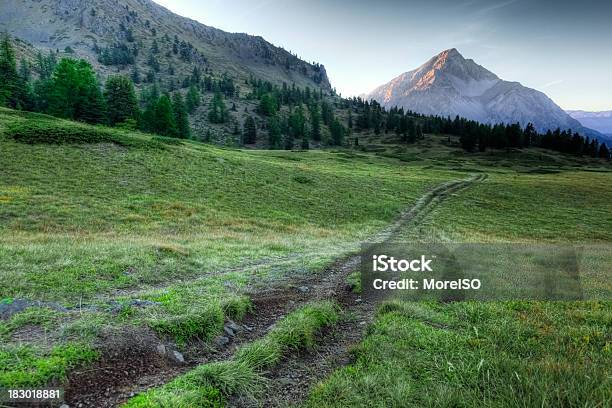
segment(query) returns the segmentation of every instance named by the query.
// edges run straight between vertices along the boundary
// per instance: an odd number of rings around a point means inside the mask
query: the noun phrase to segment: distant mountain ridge
[[[69,52],[94,62],[97,71],[106,74],[125,68],[120,66],[106,66],[96,63],[101,49],[119,44],[130,52],[137,51],[136,62],[143,70],[148,69],[146,62],[155,39],[161,48],[163,40],[167,45],[175,39],[191,47],[187,50],[193,57],[192,64],[196,63],[202,68],[208,67],[220,73],[227,72],[232,76],[245,77],[252,75],[277,84],[284,83],[331,89],[325,69],[322,65],[305,62],[289,52],[273,45],[258,36],[226,32],[177,15],[150,0],[1,0],[0,5],[0,30],[29,43],[38,49],[49,49]],[[160,63],[160,76],[167,78],[188,72],[186,64],[174,54],[163,49],[157,57]]]
[[[524,126],[531,121],[539,132],[558,128],[577,131],[586,136],[595,137],[601,140],[607,140],[606,136],[592,129],[586,127],[566,113],[542,92],[523,86],[519,83],[502,80],[496,75],[470,59],[466,59],[453,47],[433,57],[419,68],[402,74],[368,94],[366,98],[376,100],[386,107],[398,106],[419,113],[453,117],[457,115],[485,123],[519,123]]]
[[[599,111],[593,112],[581,110],[567,110],[566,112],[572,117],[577,120],[586,127],[591,128],[609,136],[612,136],[612,110],[606,111]]]

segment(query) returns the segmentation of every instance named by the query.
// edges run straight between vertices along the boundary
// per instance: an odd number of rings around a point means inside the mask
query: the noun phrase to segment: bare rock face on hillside
[[[144,71],[150,68],[147,64],[152,49],[159,50],[153,53],[159,64],[156,70],[159,77],[181,80],[178,76],[194,64],[219,72],[228,72],[231,76],[247,78],[252,74],[259,78],[279,84],[285,82],[292,84],[330,89],[330,85],[323,65],[305,62],[289,52],[273,45],[258,36],[226,32],[177,15],[150,0],[1,0],[0,5],[0,31],[5,31],[39,49],[49,49],[86,58],[93,62],[99,72],[106,73],[126,70],[130,67],[121,58],[131,58],[128,54],[135,55],[135,64]],[[104,51],[120,62],[111,64],[100,63],[100,54]]]
[[[524,126],[530,122],[540,131],[557,128],[566,129],[570,128],[588,136],[603,137],[599,133],[585,127],[566,113],[542,92],[523,86],[517,82],[505,81],[470,59],[466,59],[454,48],[440,53],[415,70],[404,73],[371,92],[366,98],[376,100],[386,107],[397,106],[420,113],[453,117],[457,115],[485,123],[520,123]]]

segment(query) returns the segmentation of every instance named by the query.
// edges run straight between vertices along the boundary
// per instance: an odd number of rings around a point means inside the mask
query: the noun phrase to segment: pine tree
[[[420,124],[416,126],[416,139],[418,140],[422,140],[424,138],[423,134],[423,130],[421,125]]]
[[[243,144],[255,144],[257,137],[257,131],[256,124],[252,116],[248,116],[245,120],[243,127]]]
[[[53,52],[49,52],[48,56],[43,56],[41,52],[38,52],[36,62],[38,72],[41,80],[45,80],[50,79],[55,69],[57,62],[55,54]]]
[[[321,125],[320,120],[321,120],[319,112],[318,104],[314,103],[310,106],[310,124],[311,130],[310,135],[313,141],[321,141]]]
[[[332,108],[331,107],[327,102],[323,101],[321,104],[321,116],[324,124],[330,127],[334,119],[333,114]]]
[[[191,85],[188,92],[186,96],[186,106],[187,110],[190,114],[194,112],[197,107],[199,106],[201,101],[200,94],[197,88],[193,85]]]
[[[167,95],[162,95],[155,104],[154,113],[154,124],[153,128],[155,132],[161,135],[172,137],[176,137],[178,135],[178,131],[174,117],[171,100]]]
[[[610,152],[606,144],[605,143],[601,143],[598,153],[598,157],[603,159],[610,160]]]
[[[292,150],[294,146],[294,139],[291,134],[288,133],[287,135],[286,133],[283,139],[283,146],[285,150]]]
[[[281,130],[278,118],[274,115],[268,119],[268,141],[270,149],[279,149],[281,146]],[[290,143],[292,148],[293,137],[290,142],[286,142],[286,147]]]
[[[345,130],[341,123],[336,119],[335,118],[330,127],[330,129],[332,140],[333,145],[340,146],[342,145],[344,140]]]
[[[190,127],[189,126],[188,115],[183,98],[180,92],[174,92],[172,100],[172,104],[174,119],[177,129],[177,136],[180,138],[184,138],[186,139],[191,137]]]
[[[527,147],[531,146],[534,141],[536,134],[536,132],[533,124],[531,123],[532,122],[528,123],[523,133],[523,142],[525,146],[526,147]]]
[[[304,136],[305,124],[304,112],[302,107],[300,104],[294,111],[290,116],[288,124],[289,126],[289,133],[295,138],[300,138]]]
[[[106,105],[101,91],[96,80],[95,83],[87,87],[84,96],[83,101],[79,108],[78,119],[88,123],[99,124],[106,122]]]
[[[301,145],[301,149],[304,150],[309,150],[310,145],[308,137],[306,135],[302,138]]]
[[[221,93],[220,92],[216,92],[210,104],[209,109],[208,118],[211,123],[224,123],[227,121],[228,115],[226,107]]]
[[[27,83],[31,80],[31,67],[29,62],[24,59],[21,59],[20,62],[19,67],[19,71],[18,75],[23,81]]]
[[[123,122],[128,119],[137,120],[139,115],[139,108],[133,84],[131,80],[124,76],[116,75],[108,78],[105,87],[104,95],[106,102],[108,122],[112,125]]]
[[[6,106],[12,108],[21,109],[28,105],[27,96],[27,82],[20,77],[17,71],[15,55],[9,36],[5,34],[0,42],[0,106]]]
[[[260,113],[266,116],[271,116],[275,114],[279,109],[279,105],[277,100],[274,94],[270,93],[265,93],[261,98],[259,108]]]
[[[141,80],[140,73],[138,69],[137,65],[134,65],[131,75],[131,78],[134,84],[139,84]]]
[[[406,141],[411,144],[416,142],[417,138],[417,129],[414,120],[410,119],[407,119],[407,134]]]
[[[63,58],[56,67],[49,87],[48,106],[48,113],[60,117],[94,123],[100,123],[103,119],[105,114],[104,103],[93,69],[87,61]]]

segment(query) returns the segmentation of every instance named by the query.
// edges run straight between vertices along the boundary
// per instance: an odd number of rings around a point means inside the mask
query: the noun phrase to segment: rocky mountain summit
[[[524,126],[531,121],[539,132],[557,128],[566,129],[570,128],[590,137],[605,138],[602,134],[587,128],[565,112],[543,93],[524,86],[517,82],[505,81],[472,60],[465,58],[454,48],[440,53],[415,70],[404,73],[372,91],[366,98],[376,100],[386,107],[399,106],[420,113],[453,117],[457,115],[485,123],[520,123]]]

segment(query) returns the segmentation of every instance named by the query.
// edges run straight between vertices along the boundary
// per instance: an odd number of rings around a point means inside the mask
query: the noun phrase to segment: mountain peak
[[[500,79],[496,75],[477,64],[473,60],[464,58],[456,48],[451,48],[441,52],[427,61],[427,62],[417,69],[404,74],[412,82],[414,89],[422,91],[434,88],[460,88],[464,89],[471,86],[472,83],[479,81],[486,81],[491,85]]]
[[[464,58],[459,51],[455,48],[450,48],[439,53],[436,57],[439,60],[444,60],[453,59],[457,58],[464,59]]]
[[[487,123],[520,123],[524,126],[531,121],[540,132],[559,127],[565,129],[570,128],[588,135],[594,135],[593,131],[585,128],[577,121],[567,114],[543,93],[523,86],[517,82],[510,82],[502,80],[495,74],[470,59],[464,58],[456,48],[450,48],[439,53],[415,70],[407,72],[395,78],[371,92],[367,98],[376,100],[386,107],[396,106],[419,113],[453,117],[457,115]]]

